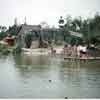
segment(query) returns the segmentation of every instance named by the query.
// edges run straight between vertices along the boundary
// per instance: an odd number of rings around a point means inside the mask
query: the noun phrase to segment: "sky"
[[[25,16],[26,18],[27,24],[32,24],[36,25],[39,24],[44,21],[48,23],[51,26],[56,26],[58,25],[58,21],[61,15],[62,16],[63,16],[65,19],[67,15],[71,15],[72,17],[81,16],[85,18],[88,17],[92,17],[96,12],[100,12],[100,0],[0,0],[0,25],[10,26],[14,24],[14,20],[16,17],[19,24],[23,24],[24,22]]]

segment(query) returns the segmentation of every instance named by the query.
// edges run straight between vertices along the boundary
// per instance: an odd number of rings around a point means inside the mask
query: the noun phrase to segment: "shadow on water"
[[[38,73],[39,72],[43,73],[44,72],[45,73],[48,69],[49,71],[48,62],[49,64],[49,60],[48,56],[38,56],[24,55],[16,55],[18,56],[14,56],[14,59],[16,68],[16,70],[17,68],[21,75],[22,74],[23,76],[27,75],[32,76],[30,75],[35,75],[39,76]]]

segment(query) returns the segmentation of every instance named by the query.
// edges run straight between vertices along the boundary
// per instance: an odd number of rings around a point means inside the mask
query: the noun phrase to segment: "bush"
[[[0,32],[0,40],[2,40],[5,36],[6,38],[6,32]]]
[[[10,53],[9,49],[4,45],[1,45],[0,43],[0,52],[1,54],[5,54],[5,55]]]
[[[32,34],[31,33],[27,33],[25,36],[25,38],[26,48],[30,48],[32,41]]]

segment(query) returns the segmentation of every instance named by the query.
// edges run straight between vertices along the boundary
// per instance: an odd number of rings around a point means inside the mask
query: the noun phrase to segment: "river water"
[[[73,61],[65,60],[59,57],[47,56],[42,56],[44,55],[39,56],[25,55],[20,55],[14,56],[11,55],[7,56],[0,56],[0,98],[66,98],[64,97],[73,98],[100,98],[100,63],[99,59],[98,61],[93,60],[91,61]]]

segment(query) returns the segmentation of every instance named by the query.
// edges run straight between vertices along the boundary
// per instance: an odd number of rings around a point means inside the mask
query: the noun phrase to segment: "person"
[[[72,47],[69,43],[68,46],[68,50],[67,48],[68,56],[72,56]]]
[[[52,46],[51,48],[51,53],[54,54],[56,53],[56,51]]]
[[[77,53],[78,57],[83,57],[81,58],[86,57],[87,57],[87,46],[84,44],[80,45],[78,45],[77,49]]]
[[[68,46],[69,45],[65,44],[63,50],[64,55],[66,55],[67,57],[68,51]]]
[[[82,46],[79,44],[77,47],[77,56],[80,57],[81,57],[81,52]]]
[[[72,47],[72,56],[75,57],[77,56],[77,47],[78,46],[74,45]]]
[[[81,55],[81,57],[87,57],[87,46],[84,44],[83,44],[80,51]]]

